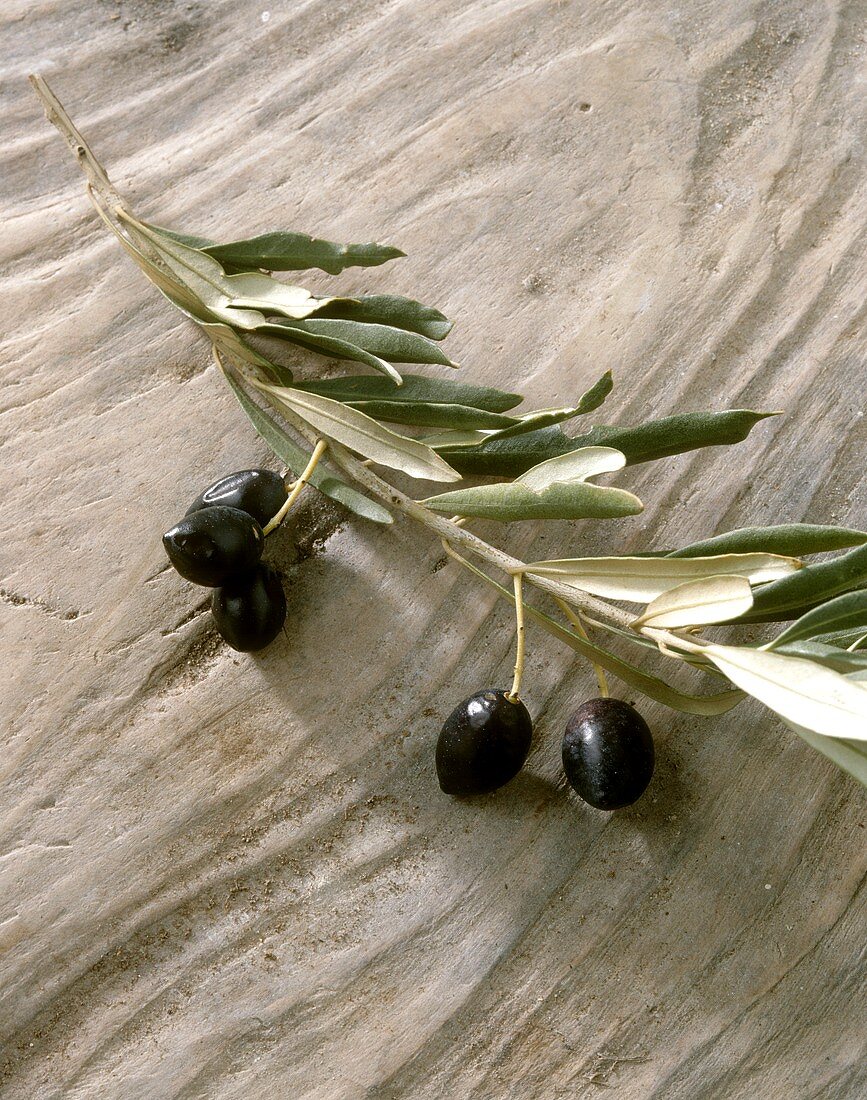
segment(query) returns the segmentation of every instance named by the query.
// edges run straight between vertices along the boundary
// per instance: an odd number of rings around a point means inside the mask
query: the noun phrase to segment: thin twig
[[[525,660],[525,629],[524,624],[522,587],[523,573],[515,573],[513,577],[516,618],[516,657],[512,687],[507,696],[510,702],[517,703],[520,699],[520,690]]]
[[[580,612],[574,610],[558,597],[555,601],[571,623],[575,626],[576,630],[586,641],[591,642],[585,627]],[[594,669],[602,698],[607,698],[610,694],[609,686],[605,672],[595,661],[590,661]]]
[[[280,509],[263,529],[263,534],[268,535],[281,523],[293,505],[315,470],[321,457],[327,448],[328,444],[326,440],[320,439],[317,443],[306,467],[293,486],[286,500]]]

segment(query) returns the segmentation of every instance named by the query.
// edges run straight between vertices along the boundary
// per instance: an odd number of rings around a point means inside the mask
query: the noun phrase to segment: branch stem
[[[326,440],[320,439],[316,444],[308,464],[293,486],[286,500],[280,509],[264,528],[262,533],[266,536],[279,526],[292,507],[313,473],[328,445]]]
[[[515,608],[516,614],[516,657],[512,687],[506,698],[511,702],[516,704],[520,699],[520,690],[525,660],[525,637],[523,596],[522,594],[523,574],[517,571],[513,576]]]

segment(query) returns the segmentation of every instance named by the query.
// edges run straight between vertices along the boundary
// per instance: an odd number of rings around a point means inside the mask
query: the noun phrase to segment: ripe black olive
[[[199,585],[213,587],[221,585],[233,575],[251,571],[259,561],[264,545],[264,538],[261,526],[247,513],[238,509],[220,506],[204,508],[184,518],[163,536],[163,543],[168,557],[180,575]]]
[[[471,795],[495,790],[510,781],[522,768],[530,749],[532,737],[532,720],[523,702],[511,702],[503,689],[486,689],[471,696],[455,708],[442,727],[436,747],[436,767],[441,790],[451,795]]]
[[[587,701],[574,712],[567,723],[562,748],[563,767],[568,781],[579,796],[596,809],[615,810],[634,803],[646,789],[653,774],[655,758],[653,740],[648,726],[639,713],[626,701],[610,698],[595,698]]]
[[[283,478],[275,472],[265,469],[250,469],[236,472],[220,479],[203,491],[187,510],[186,515],[207,507],[218,506],[228,506],[248,513],[264,528],[280,509],[288,497]]]
[[[215,590],[212,597],[212,613],[221,635],[232,648],[241,652],[252,652],[264,648],[280,633],[286,616],[286,600],[279,577],[266,566],[259,566],[254,573],[230,579],[225,585]]]

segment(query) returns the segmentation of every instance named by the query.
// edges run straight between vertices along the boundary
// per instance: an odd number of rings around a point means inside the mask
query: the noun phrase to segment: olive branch
[[[520,395],[445,378],[401,373],[395,363],[456,367],[439,346],[453,326],[442,312],[398,295],[328,296],[279,281],[271,272],[315,270],[333,275],[351,267],[376,266],[404,255],[398,248],[375,243],[341,244],[294,232],[273,232],[227,243],[177,233],[136,219],[45,80],[33,75],[32,86],[87,177],[87,192],[99,216],[154,286],[209,338],[215,360],[257,433],[297,479],[287,502],[265,531],[277,526],[307,483],[363,519],[388,524],[398,510],[437,536],[450,557],[516,607],[517,655],[511,698],[519,697],[524,659],[524,620],[533,621],[594,665],[603,695],[609,692],[605,673],[671,708],[699,715],[721,714],[751,694],[817,749],[867,785],[867,531],[800,523],[733,530],[688,546],[636,556],[609,556],[523,562],[465,528],[468,520],[618,519],[639,513],[644,505],[630,492],[591,479],[703,447],[737,444],[770,413],[743,409],[680,414],[629,427],[599,425],[569,437],[560,425],[600,409],[614,386],[608,372],[571,406],[516,413]],[[689,694],[590,639],[586,627],[628,643],[636,651],[665,656],[731,686],[709,694]],[[302,381],[249,343],[251,337],[277,340],[376,372]],[[426,481],[455,484],[470,476],[499,479],[414,500],[371,468],[375,465]],[[775,638],[761,645],[720,645],[698,632],[721,624],[745,626],[759,623],[785,624]],[[524,584],[551,598],[566,624],[524,599]],[[803,558],[835,551],[845,552],[806,564]],[[507,576],[512,587],[503,586],[487,570]],[[637,613],[618,606],[624,602],[644,608]]]

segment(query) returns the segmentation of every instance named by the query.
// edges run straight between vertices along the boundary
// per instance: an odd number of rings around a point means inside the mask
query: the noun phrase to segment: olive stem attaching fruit
[[[278,512],[272,517],[263,530],[264,536],[270,534],[283,520],[313,473],[328,445],[326,440],[320,439],[316,444],[308,464],[298,479],[294,484],[286,500]]]
[[[523,575],[520,571],[513,575],[516,621],[516,657],[512,687],[506,696],[507,700],[516,704],[520,698],[520,690],[525,660],[525,634],[522,589]]]
[[[577,631],[586,641],[590,641],[579,611],[575,611],[559,598],[555,596],[555,602]],[[596,662],[590,661],[595,672],[601,696],[605,698],[611,696],[605,671]]]

